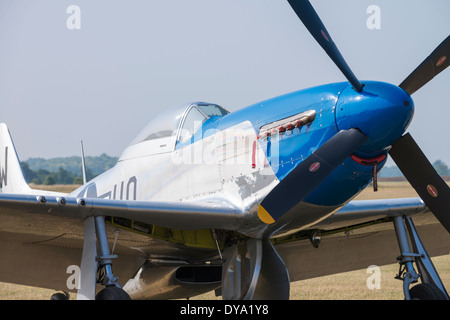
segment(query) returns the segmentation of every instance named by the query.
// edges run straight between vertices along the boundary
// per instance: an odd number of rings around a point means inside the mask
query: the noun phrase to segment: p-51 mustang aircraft
[[[170,299],[190,297],[213,290],[225,299],[288,299],[292,281],[391,263],[398,257],[400,268],[398,276],[402,281],[406,299],[449,299],[448,294],[429,256],[448,253],[450,248],[450,190],[406,130],[413,117],[414,105],[411,95],[448,66],[450,61],[450,37],[446,38],[399,86],[376,81],[361,81],[352,73],[314,9],[307,0],[287,0],[292,8],[312,35],[346,77],[348,82],[328,84],[291,93],[258,103],[232,113],[213,103],[193,102],[171,109],[154,118],[124,151],[116,166],[69,194],[32,190],[25,181],[11,136],[5,124],[0,124],[0,219],[0,281],[77,292],[77,299]],[[389,154],[421,198],[356,201],[352,199],[372,182],[376,188],[376,175],[386,162]]]

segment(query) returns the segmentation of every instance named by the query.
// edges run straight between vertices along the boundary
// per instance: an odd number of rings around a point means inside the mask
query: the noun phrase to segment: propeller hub
[[[347,130],[353,128],[357,128],[368,137],[367,141],[358,148],[358,151],[366,153],[377,153],[387,148],[400,137],[401,137],[411,122],[414,112],[414,105],[413,101],[408,93],[402,89],[394,85],[381,82],[367,81],[360,92],[355,91],[350,83],[340,94],[336,107],[336,123],[339,130]]]

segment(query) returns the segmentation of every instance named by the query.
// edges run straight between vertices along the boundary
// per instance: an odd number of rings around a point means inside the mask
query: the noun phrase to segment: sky
[[[216,103],[232,111],[272,97],[305,88],[346,80],[305,28],[285,0],[37,0],[0,0],[0,121],[8,125],[21,161],[33,157],[51,158],[79,155],[82,138],[86,155],[96,156],[104,153],[118,157],[125,147],[155,115],[170,107],[193,101]],[[399,85],[450,33],[450,0],[311,0],[329,33],[358,79],[383,81]],[[450,165],[449,115],[450,67],[412,95],[416,106],[414,120],[408,130],[431,161],[442,160]],[[373,4],[380,9],[380,29],[368,29],[367,20],[373,15],[366,11]],[[80,11],[72,11],[72,4]]]

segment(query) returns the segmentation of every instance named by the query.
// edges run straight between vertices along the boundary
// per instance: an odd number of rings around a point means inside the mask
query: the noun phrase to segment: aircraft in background
[[[289,299],[290,282],[330,274],[394,262],[400,250],[398,277],[403,281],[405,299],[449,299],[448,294],[429,256],[448,253],[450,248],[450,190],[406,130],[413,118],[414,104],[411,96],[450,64],[450,40],[449,36],[398,86],[382,82],[359,80],[349,68],[311,4],[306,0],[287,0],[292,8],[312,35],[346,77],[349,82],[334,83],[298,91],[261,102],[231,113],[215,103],[193,102],[166,111],[154,118],[124,151],[116,166],[69,194],[64,194],[31,189],[25,181],[11,136],[5,124],[0,124],[0,218],[0,281],[77,292],[78,299],[169,299],[190,297],[213,290],[225,299]],[[376,188],[376,176],[386,162],[389,154],[421,198],[351,201],[372,182]]]

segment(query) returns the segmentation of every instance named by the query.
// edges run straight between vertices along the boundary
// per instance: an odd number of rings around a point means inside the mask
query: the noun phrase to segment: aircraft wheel
[[[69,293],[64,291],[63,293],[59,292],[52,294],[51,298],[49,299],[52,300],[69,300],[70,298],[70,297]]]
[[[421,283],[411,288],[410,291],[411,299],[414,300],[446,300],[446,298],[442,291],[436,286],[431,284],[423,283]]]
[[[95,299],[98,300],[131,300],[130,296],[122,289],[115,286],[107,286],[106,288],[102,290],[97,294]]]

